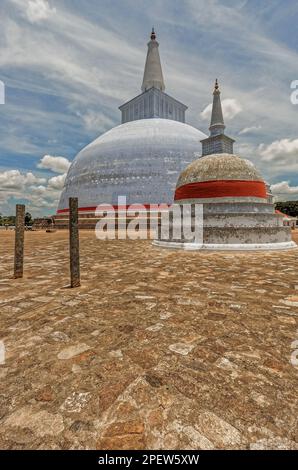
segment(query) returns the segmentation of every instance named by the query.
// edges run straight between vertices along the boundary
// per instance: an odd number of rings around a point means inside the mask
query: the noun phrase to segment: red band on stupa
[[[77,210],[82,211],[88,211],[92,212],[96,210],[96,206],[94,206],[90,207],[80,208]],[[67,208],[63,209],[57,210],[57,214],[67,213],[69,212],[69,208]]]
[[[266,199],[267,196],[266,191],[265,183],[261,181],[233,180],[215,180],[213,181],[197,182],[184,185],[176,189],[174,198],[176,202],[178,200],[189,199],[235,197],[254,197]]]

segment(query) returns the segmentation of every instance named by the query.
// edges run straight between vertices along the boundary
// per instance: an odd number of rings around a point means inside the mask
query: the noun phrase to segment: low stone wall
[[[79,229],[84,230],[95,230],[96,225],[100,220],[104,219],[108,222],[109,218],[101,217],[97,217],[93,214],[80,214],[79,212],[79,217],[78,221]],[[55,229],[68,229],[69,219],[67,213],[62,215],[56,215],[53,217],[54,225]],[[150,227],[150,222],[149,215],[143,214],[139,217],[126,217],[125,222],[125,227],[132,221],[136,219],[142,222],[142,227],[146,226],[148,230]],[[116,212],[115,227],[116,231],[119,225],[123,223],[123,218],[122,214],[118,219],[118,215]],[[160,220],[160,215],[156,214],[151,216],[152,223],[156,222],[158,225]],[[114,220],[111,216],[110,221]]]

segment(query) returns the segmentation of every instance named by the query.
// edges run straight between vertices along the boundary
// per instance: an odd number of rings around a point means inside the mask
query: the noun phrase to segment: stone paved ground
[[[81,232],[82,288],[68,289],[68,232],[44,233],[36,232],[26,233],[26,277],[22,280],[12,280],[13,248],[13,232],[0,232],[0,337],[6,346],[6,363],[0,366],[0,448],[7,449],[111,449],[118,448],[181,449],[298,448],[298,369],[290,364],[291,344],[298,339],[298,280],[297,273],[298,251],[259,253],[207,253],[171,251],[154,248],[146,241],[98,242],[92,232]]]

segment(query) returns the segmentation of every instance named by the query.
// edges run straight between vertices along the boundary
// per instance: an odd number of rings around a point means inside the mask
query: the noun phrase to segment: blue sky
[[[69,163],[80,149],[102,133],[120,122],[118,106],[140,92],[148,39],[152,24],[156,29],[167,92],[188,105],[187,122],[207,133],[208,113],[214,79],[219,78],[228,134],[236,139],[235,152],[252,160],[271,184],[278,199],[298,199],[298,106],[291,103],[291,82],[298,79],[298,4],[296,0],[237,0],[149,0],[27,0],[2,0],[0,24],[0,78],[6,85],[6,105],[0,105],[0,213],[13,213],[15,203],[23,200],[34,215],[54,213]]]

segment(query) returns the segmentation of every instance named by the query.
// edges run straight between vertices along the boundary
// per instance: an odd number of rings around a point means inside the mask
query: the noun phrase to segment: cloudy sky
[[[117,107],[140,92],[147,43],[152,24],[157,32],[167,92],[188,105],[187,122],[207,133],[213,81],[219,77],[228,134],[236,139],[235,151],[254,162],[273,187],[274,192],[281,200],[298,199],[298,106],[291,102],[291,83],[298,78],[298,0],[110,0],[1,0],[0,33],[0,79],[5,84],[6,104],[0,106],[0,213],[13,213],[15,202],[25,202],[28,208],[35,216],[55,212],[60,191],[70,162],[81,148],[105,131],[119,123],[121,117]]]

